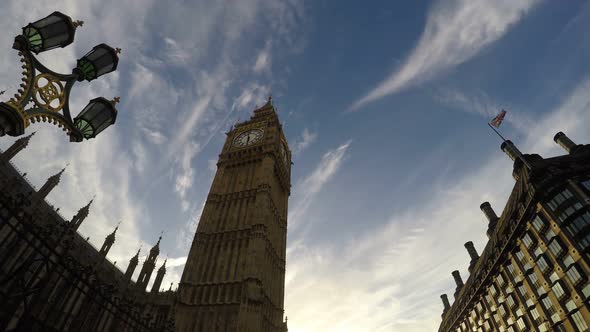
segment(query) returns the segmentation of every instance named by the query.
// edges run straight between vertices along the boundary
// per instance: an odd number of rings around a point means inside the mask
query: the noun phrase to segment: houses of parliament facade
[[[284,320],[285,271],[288,198],[290,194],[291,153],[276,112],[270,98],[265,105],[255,110],[249,120],[236,124],[228,133],[217,164],[218,168],[205,204],[178,288],[166,290],[162,283],[166,270],[166,261],[158,264],[160,238],[150,250],[140,267],[140,252],[132,253],[126,268],[121,270],[107,259],[108,252],[115,243],[117,227],[107,236],[101,248],[95,248],[78,231],[79,226],[91,215],[92,200],[69,219],[65,218],[44,199],[58,186],[64,170],[50,177],[40,189],[36,190],[10,160],[27,147],[32,135],[21,138],[0,155],[0,331],[151,331],[222,332],[287,332],[287,324]],[[138,268],[139,274],[136,280],[131,279]]]

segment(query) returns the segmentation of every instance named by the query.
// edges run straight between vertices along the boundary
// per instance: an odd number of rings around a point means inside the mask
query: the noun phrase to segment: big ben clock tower
[[[176,308],[176,331],[222,332],[287,332],[283,318],[288,199],[290,192],[290,151],[270,97],[263,107],[255,110],[250,120],[238,124],[229,132],[217,164],[218,168],[203,210],[180,283]]]

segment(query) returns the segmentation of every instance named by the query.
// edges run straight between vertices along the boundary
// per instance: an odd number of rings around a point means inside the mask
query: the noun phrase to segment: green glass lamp
[[[33,23],[29,24],[23,28],[23,33],[24,41],[27,45],[29,50],[37,54],[49,50],[59,47],[63,48],[72,43],[74,39],[76,27],[84,23],[80,21],[72,22],[72,19],[66,15],[56,11],[48,16]],[[23,41],[17,41],[18,44]],[[17,45],[21,47],[25,45]]]
[[[98,97],[90,101],[89,103],[74,120],[74,125],[82,134],[84,138],[88,139],[96,137],[98,134],[111,125],[114,124],[117,116],[117,111],[114,105],[119,101],[119,97],[114,98],[114,100],[110,101],[102,97]]]
[[[105,44],[101,44],[96,46],[88,53],[83,57],[77,61],[77,66],[75,70],[78,73],[80,81],[86,79],[87,81],[91,81],[103,75],[116,70],[119,59],[118,55],[120,52],[119,48],[115,49]]]

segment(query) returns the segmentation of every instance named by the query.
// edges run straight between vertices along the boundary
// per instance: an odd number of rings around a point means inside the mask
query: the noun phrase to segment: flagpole
[[[528,163],[524,157],[517,148],[516,151],[515,151],[518,157],[529,169],[529,170],[532,169],[530,164]],[[508,144],[507,140],[489,123],[488,122],[488,126],[504,141],[504,143]]]
[[[488,126],[501,138],[505,143],[506,141],[506,139],[491,125],[488,121]]]

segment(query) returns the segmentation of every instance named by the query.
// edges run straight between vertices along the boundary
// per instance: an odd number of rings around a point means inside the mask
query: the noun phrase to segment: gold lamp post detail
[[[73,121],[69,107],[69,98],[71,90],[75,83],[85,80],[90,81],[116,70],[119,60],[120,48],[115,49],[105,44],[99,44],[77,61],[77,65],[70,74],[60,74],[49,69],[39,62],[33,53],[37,54],[59,47],[65,47],[72,43],[77,28],[83,26],[84,21],[73,21],[70,17],[59,12],[54,12],[48,16],[24,27],[22,34],[16,37],[13,46],[18,52],[22,66],[22,82],[16,94],[8,102],[0,102],[0,135],[20,136],[31,123],[40,122],[49,122],[61,127],[67,134],[72,142],[80,142],[94,137],[115,122],[117,112],[115,105],[120,99],[115,97],[115,101],[109,101],[102,97],[94,98]]]

